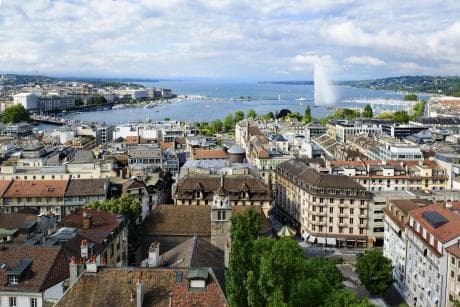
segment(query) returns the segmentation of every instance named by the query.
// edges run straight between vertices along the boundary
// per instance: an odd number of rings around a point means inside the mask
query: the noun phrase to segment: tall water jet
[[[325,67],[320,63],[320,60],[316,60],[314,68],[314,106],[327,106],[334,105],[336,101],[336,97],[333,86],[332,86],[328,77],[327,71]]]

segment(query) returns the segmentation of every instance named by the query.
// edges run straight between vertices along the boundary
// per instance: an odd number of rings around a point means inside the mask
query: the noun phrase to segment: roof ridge
[[[195,234],[193,238],[192,250],[190,254],[189,265],[189,269],[193,268],[192,267],[192,262],[195,254],[196,248],[197,237]]]

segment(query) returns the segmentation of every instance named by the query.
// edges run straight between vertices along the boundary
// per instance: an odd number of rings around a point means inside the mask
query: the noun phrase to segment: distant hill
[[[451,95],[460,96],[460,77],[423,76],[401,76],[399,77],[392,77],[380,79],[355,81],[343,81],[337,82],[337,84],[361,88],[369,88],[381,90],[390,90],[408,92],[414,92],[437,93],[447,95]]]

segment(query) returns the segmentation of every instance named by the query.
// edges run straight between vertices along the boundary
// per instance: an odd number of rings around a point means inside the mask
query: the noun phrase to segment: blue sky
[[[0,0],[0,68],[3,72],[36,73],[63,76],[97,76],[171,78],[208,78],[238,80],[311,80],[314,63],[319,62],[326,67],[333,79],[357,79],[414,74],[460,75],[460,1],[419,1],[277,0],[103,0]]]

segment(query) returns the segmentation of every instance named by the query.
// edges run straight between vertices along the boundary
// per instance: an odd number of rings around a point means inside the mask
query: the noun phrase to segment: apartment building
[[[460,239],[460,202],[451,202],[434,204],[409,211],[409,222],[406,226],[407,236],[406,277],[405,281],[408,292],[405,298],[409,304],[415,304],[418,306],[446,306],[449,301],[449,297],[448,284],[455,290],[456,284],[449,278],[456,278],[455,270],[449,271],[449,264],[452,260],[449,249],[454,252],[452,248],[457,246]]]
[[[396,199],[388,202],[384,209],[384,228],[385,226],[383,252],[385,257],[389,258],[392,262],[393,266],[394,285],[404,298],[409,295],[409,289],[405,281],[406,273],[406,264],[407,260],[406,256],[407,250],[407,237],[406,226],[409,218],[408,213],[412,210],[423,206],[427,204],[427,202],[414,200],[415,199]]]
[[[93,200],[103,201],[108,197],[109,187],[109,183],[108,179],[59,179],[50,180],[45,179],[41,180],[0,180],[0,192],[1,200],[0,211],[4,213],[9,213],[16,212],[22,209],[33,207],[38,209],[41,214],[54,214],[58,220],[59,220],[74,209],[82,207]]]
[[[448,176],[443,168],[434,161],[424,160],[426,161],[413,161],[407,160],[405,161],[365,160],[363,161],[326,161],[326,167],[322,168],[322,172],[326,171],[332,174],[335,174],[348,176],[360,184],[369,191],[387,191],[410,190],[443,190],[448,188]]]
[[[288,223],[299,229],[304,239],[310,243],[337,246],[364,247],[368,245],[368,207],[370,195],[362,186],[346,176],[323,174],[310,167],[304,162],[300,160],[290,160],[279,165],[275,170],[276,193],[275,202],[276,208],[275,213],[280,220]]]

